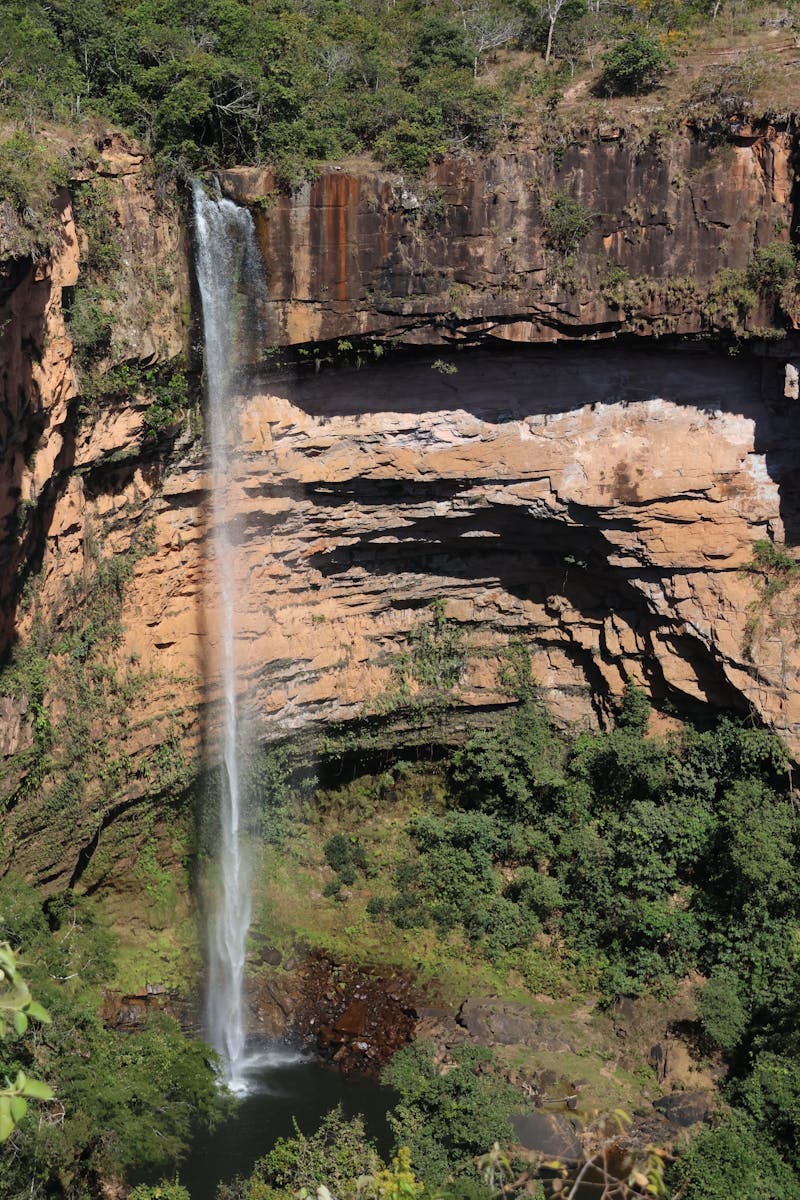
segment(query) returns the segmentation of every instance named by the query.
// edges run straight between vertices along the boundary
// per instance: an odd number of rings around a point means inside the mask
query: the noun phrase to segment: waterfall
[[[195,271],[201,299],[205,352],[205,373],[211,478],[212,558],[214,598],[209,608],[216,621],[223,700],[219,814],[218,882],[208,921],[207,1023],[209,1039],[222,1058],[225,1084],[234,1092],[246,1091],[246,1039],[243,992],[246,939],[251,915],[249,871],[243,836],[243,803],[239,754],[240,726],[237,678],[237,565],[228,492],[235,463],[235,423],[232,384],[235,376],[240,282],[250,274],[261,276],[261,264],[251,213],[224,198],[208,196],[199,182],[193,183]]]

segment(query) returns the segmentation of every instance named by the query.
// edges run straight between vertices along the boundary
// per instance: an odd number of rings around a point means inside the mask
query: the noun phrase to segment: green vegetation
[[[431,157],[456,141],[479,147],[492,143],[505,119],[503,91],[476,80],[476,71],[496,42],[479,22],[460,20],[458,10],[445,5],[421,12],[412,5],[397,5],[387,23],[379,7],[367,2],[345,8],[333,2],[302,6],[277,0],[261,0],[256,4],[225,0],[209,6],[175,0],[162,6],[58,1],[52,5],[11,3],[7,18],[22,62],[35,46],[56,86],[36,92],[27,71],[6,80],[5,101],[24,120],[36,112],[62,118],[89,107],[151,139],[167,167],[179,171],[216,162],[274,160],[284,180],[294,179],[316,161],[371,147],[389,164],[422,171]]]
[[[573,254],[584,237],[591,231],[595,217],[588,207],[578,200],[564,192],[557,192],[544,207],[543,216],[545,235],[549,245],[564,255]]]
[[[454,1065],[443,1075],[435,1062],[432,1047],[426,1042],[416,1042],[400,1050],[384,1072],[384,1081],[398,1091],[400,1100],[388,1117],[397,1143],[408,1147],[415,1167],[426,1183],[441,1184],[454,1176],[475,1174],[474,1158],[496,1142],[508,1144],[511,1134],[508,1118],[512,1110],[519,1105],[519,1095],[509,1084],[491,1073],[479,1073],[479,1069],[491,1063],[492,1053],[483,1047],[461,1046],[453,1050]]]
[[[599,92],[606,95],[622,94],[627,95],[652,91],[662,79],[672,63],[660,40],[646,29],[633,29],[622,41],[603,56],[603,71],[597,86]]]
[[[142,1183],[130,1191],[130,1200],[191,1200],[188,1191],[180,1184],[176,1182],[164,1182],[151,1186]]]
[[[786,761],[779,746],[764,734],[722,722],[714,732],[692,733],[663,742],[642,736],[647,706],[640,691],[631,687],[613,733],[579,736],[569,747],[553,732],[543,708],[531,700],[502,720],[494,731],[476,734],[453,757],[449,770],[452,807],[440,814],[425,812],[411,817],[406,831],[415,852],[394,871],[394,894],[371,901],[370,912],[403,928],[434,926],[443,937],[456,928],[492,962],[525,971],[526,957],[541,935],[569,947],[565,962],[595,975],[607,996],[669,988],[691,971],[753,960],[752,970],[738,984],[747,1008],[772,1001],[783,971],[782,956],[789,955],[799,895],[791,881],[798,831],[787,789]],[[747,856],[758,845],[758,866]]]
[[[727,1195],[728,1179],[743,1178],[754,1197],[796,1196],[800,1057],[797,1036],[800,821],[793,802],[788,760],[780,743],[768,733],[723,717],[710,729],[685,728],[664,738],[648,736],[649,705],[643,688],[628,685],[612,731],[560,736],[537,697],[523,645],[509,648],[506,684],[520,703],[439,763],[385,763],[382,774],[353,779],[294,802],[290,777],[282,792],[293,830],[268,868],[284,922],[325,951],[361,961],[408,964],[442,996],[468,987],[519,998],[541,990],[570,1004],[589,992],[608,1004],[621,995],[668,995],[695,974],[699,1044],[706,1055],[725,1058],[731,1071],[722,1093],[730,1109],[669,1172],[671,1189],[696,1200]],[[508,1144],[501,1066],[457,1059],[443,1076],[423,1044],[398,1054],[385,1077],[402,1095],[391,1119],[398,1143],[409,1148],[415,1172],[431,1188],[475,1170],[475,1157],[495,1140]],[[793,559],[767,542],[754,550],[754,570],[793,574]],[[553,1069],[593,1074],[588,1060],[561,1055],[552,1060]],[[475,1195],[493,1195],[476,1177]],[[267,931],[284,945],[278,922]],[[355,741],[346,762],[360,761]],[[480,1089],[498,1087],[496,1101]]]
[[[325,1117],[316,1133],[308,1137],[298,1130],[293,1137],[279,1139],[272,1151],[259,1160],[250,1177],[218,1188],[218,1200],[288,1200],[335,1197],[339,1200],[417,1200],[431,1194],[412,1169],[409,1148],[400,1147],[389,1168],[382,1163],[374,1147],[366,1138],[362,1121],[358,1116],[348,1122],[337,1108]]]
[[[423,617],[412,625],[408,638],[408,650],[394,656],[392,663],[392,685],[387,693],[379,697],[375,706],[381,714],[391,714],[399,710],[409,711],[417,721],[433,725],[443,710],[453,705],[458,699],[458,686],[466,669],[468,654],[464,628],[447,616],[445,602],[435,601]]]
[[[490,1051],[465,1045],[455,1049],[447,1070],[442,1071],[434,1060],[432,1047],[422,1041],[399,1051],[384,1076],[401,1096],[389,1119],[399,1139],[407,1137],[410,1144],[400,1144],[388,1168],[382,1164],[373,1146],[365,1138],[361,1118],[347,1122],[336,1109],[324,1119],[316,1134],[280,1138],[274,1149],[258,1161],[250,1177],[219,1186],[217,1200],[389,1200],[505,1200],[509,1198],[545,1200],[540,1176],[549,1181],[547,1194],[569,1193],[581,1170],[593,1161],[604,1162],[604,1150],[585,1158],[577,1167],[549,1159],[543,1165],[529,1155],[517,1157],[502,1145],[510,1140],[508,1113],[521,1102],[518,1092],[492,1073]],[[667,1199],[664,1167],[669,1155],[650,1148],[626,1156],[623,1179],[611,1171],[612,1190],[602,1195],[626,1200]],[[478,1153],[475,1148],[496,1137],[488,1152]],[[619,1112],[614,1119],[621,1129],[629,1118]],[[152,1200],[149,1192],[140,1200]]]
[[[22,1194],[35,1199],[96,1194],[102,1180],[139,1170],[173,1169],[186,1145],[193,1119],[210,1122],[220,1105],[206,1047],[183,1036],[174,1020],[155,1015],[139,1033],[115,1033],[105,1028],[98,1015],[102,984],[113,972],[113,945],[90,903],[66,891],[43,904],[40,897],[22,881],[7,875],[0,885],[0,932],[12,945],[24,945],[31,987],[53,1020],[39,1030],[23,1029],[15,1042],[8,1043],[5,1069],[8,1074],[42,1075],[53,1091],[42,1087],[25,1093],[43,1099],[42,1112],[20,1111],[18,1127],[7,1140],[11,1151],[0,1158],[0,1193],[7,1197]]]
[[[670,66],[669,45],[681,51],[723,10],[731,28],[740,25],[752,6],[708,0],[689,3],[617,3],[601,6],[581,0],[481,0],[468,6],[456,0],[438,0],[434,3],[321,0],[214,0],[168,0],[163,4],[109,0],[7,0],[0,21],[8,63],[0,97],[10,117],[33,134],[40,119],[74,122],[89,112],[132,129],[154,148],[164,172],[176,174],[231,162],[274,162],[282,186],[303,178],[320,161],[369,150],[388,166],[418,174],[448,149],[485,149],[514,133],[532,98],[558,99],[567,76],[581,68],[593,76],[601,95],[639,94],[655,87]],[[704,89],[717,101],[731,90],[706,84]],[[757,75],[748,67],[743,85],[753,88]],[[695,102],[703,111],[705,91]]]
[[[250,1179],[221,1189],[220,1200],[253,1200],[286,1194],[314,1195],[319,1185],[325,1184],[332,1189],[334,1195],[355,1191],[359,1177],[375,1175],[382,1165],[376,1152],[366,1137],[362,1121],[358,1118],[348,1121],[339,1109],[333,1109],[312,1136],[306,1136],[298,1129],[293,1137],[278,1139],[272,1150],[259,1160]]]
[[[753,543],[754,558],[741,568],[742,573],[756,576],[759,593],[758,599],[749,606],[749,615],[745,624],[744,651],[746,657],[751,658],[754,645],[766,616],[774,607],[773,602],[795,582],[800,574],[800,565],[785,549],[766,539],[760,539]],[[775,619],[775,626],[780,627],[780,617]]]
[[[678,1162],[673,1172],[674,1183],[678,1186],[681,1200],[719,1200],[723,1197],[741,1196],[753,1200],[797,1200],[800,1195],[800,1179],[771,1145],[767,1129],[759,1126],[746,1113],[737,1110],[725,1116],[717,1127],[701,1132]]]
[[[49,622],[36,616],[37,598],[32,594],[34,618],[29,638],[14,649],[10,662],[0,672],[0,694],[19,697],[33,714],[32,743],[0,764],[0,803],[5,811],[2,848],[4,864],[13,863],[20,844],[35,844],[37,862],[24,865],[33,872],[46,873],[55,863],[60,871],[67,870],[69,847],[77,858],[80,846],[91,840],[119,800],[122,787],[136,778],[142,802],[141,821],[148,809],[146,797],[176,795],[187,788],[190,778],[174,728],[163,731],[161,748],[146,761],[134,757],[126,748],[134,727],[135,703],[145,695],[154,678],[133,658],[120,657],[119,648],[123,635],[122,610],[125,593],[138,561],[153,550],[151,528],[142,521],[125,552],[103,555],[100,534],[88,531],[85,572],[70,579]]]
[[[3,247],[3,253],[24,254],[48,244],[55,230],[56,222],[53,206],[53,197],[58,188],[66,184],[69,174],[67,161],[37,140],[29,130],[18,129],[9,136],[0,139],[0,202],[6,202],[17,215],[19,224],[15,233]],[[0,34],[4,26],[5,16],[0,13]]]
[[[340,833],[334,835],[325,843],[324,850],[326,861],[338,878],[329,888],[329,894],[337,895],[341,886],[350,886],[355,883],[358,871],[367,871],[367,857],[359,839],[352,834],[349,838]]]
[[[271,842],[267,883],[282,899],[259,930],[284,949],[305,941],[337,955],[411,966],[438,995],[451,983],[529,999],[532,991],[563,997],[667,994],[695,972],[701,1037],[707,1054],[724,1055],[732,1068],[724,1093],[731,1110],[671,1168],[673,1189],[695,1200],[724,1195],[725,1180],[741,1177],[764,1199],[797,1195],[798,1061],[796,1018],[799,821],[792,802],[786,752],[768,733],[722,718],[714,728],[648,738],[649,703],[641,687],[628,685],[612,731],[559,735],[539,701],[525,646],[517,641],[504,654],[503,683],[518,702],[490,729],[478,731],[448,757],[417,764],[388,761],[380,774],[332,784],[336,755],[322,765],[328,784],[321,787],[283,751],[252,762],[249,774],[265,801],[260,835]],[[47,905],[47,922],[31,893],[17,884],[0,897],[0,937],[30,945],[38,973],[30,982],[55,1020],[35,1046],[36,1070],[73,1114],[58,1126],[40,1122],[34,1143],[29,1113],[11,1136],[27,1172],[34,1153],[45,1178],[84,1181],[88,1193],[111,1171],[172,1170],[186,1136],[187,1104],[212,1115],[199,1073],[201,1056],[163,1019],[127,1040],[118,1040],[96,1020],[96,982],[113,974],[112,948],[90,905],[68,893]],[[470,1047],[453,1049],[445,1073],[424,1042],[398,1053],[385,1077],[399,1097],[391,1116],[398,1159],[384,1167],[359,1128],[333,1116],[317,1134],[285,1139],[262,1157],[250,1179],[229,1185],[222,1200],[278,1200],[326,1185],[334,1196],[379,1200],[420,1195],[487,1200],[498,1194],[499,1159],[512,1140],[506,1120],[521,1098],[503,1077],[514,1061]],[[445,701],[457,688],[466,659],[461,629],[439,606],[414,625],[402,673],[410,689]],[[174,904],[174,882],[150,840],[139,847],[137,879],[160,921]],[[77,625],[61,647],[77,664],[93,636],[113,640],[118,620],[114,603]],[[760,571],[792,572],[785,551],[766,543],[753,549]],[[182,1200],[180,1185],[166,1182],[142,1191],[137,1200]],[[16,665],[20,686],[42,691],[34,659]],[[562,1062],[576,1076],[594,1073],[585,1053]],[[66,1045],[81,1047],[90,1057],[66,1065]],[[151,1107],[164,1112],[155,1133],[143,1118]],[[11,1073],[31,1066],[21,1051]],[[116,1122],[123,1105],[129,1110],[124,1128]],[[355,742],[346,761],[359,763]]]
[[[723,267],[717,274],[712,281],[707,294],[706,309],[717,325],[725,325],[735,328],[740,327],[757,302],[757,292],[751,285],[746,271]]]
[[[800,575],[800,564],[784,549],[767,539],[761,539],[753,543],[754,559],[742,568],[744,572],[760,576],[763,581],[763,596],[767,601],[785,589],[793,579]]]
[[[21,970],[18,956],[7,941],[0,941],[0,1043],[10,1035],[9,1020],[15,1036],[21,1039],[27,1032],[31,1020],[45,1024],[51,1021],[49,1013],[38,1001],[34,1000]],[[0,1143],[7,1141],[28,1112],[28,1099],[45,1100],[52,1099],[53,1093],[48,1084],[32,1078],[19,1068],[13,1082],[3,1063],[6,1079],[5,1086],[0,1086]]]
[[[82,381],[81,395],[84,405],[94,409],[101,403],[107,407],[119,400],[129,403],[132,399],[147,405],[143,420],[146,437],[156,439],[170,432],[175,424],[183,417],[193,401],[184,361],[181,357],[150,366],[128,363],[119,364],[104,372],[89,370]],[[75,307],[71,314],[71,329],[75,332]],[[100,320],[106,321],[102,307]]]
[[[738,56],[732,61],[725,62],[704,73],[694,84],[689,103],[694,118],[702,123],[710,123],[737,118],[745,118],[752,114],[755,93],[764,80],[768,70],[768,65],[764,58],[756,52],[750,52]]]

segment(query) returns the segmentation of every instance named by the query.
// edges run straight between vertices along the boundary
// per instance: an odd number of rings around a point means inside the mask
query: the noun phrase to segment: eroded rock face
[[[768,127],[741,129],[724,144],[687,131],[643,144],[635,131],[605,130],[565,148],[557,158],[546,148],[522,146],[504,155],[446,160],[432,168],[424,184],[368,169],[329,168],[291,197],[277,193],[271,172],[252,168],[221,173],[222,187],[234,200],[253,205],[269,283],[262,307],[267,345],[282,345],[362,335],[401,335],[408,342],[443,343],[488,338],[542,343],[575,336],[610,337],[623,330],[646,336],[710,331],[717,322],[705,295],[721,268],[746,269],[755,248],[786,238],[793,221],[794,136]],[[546,213],[558,194],[570,195],[593,218],[590,232],[573,246],[554,241]],[[751,329],[771,324],[771,305],[763,304],[742,321]]]
[[[520,636],[532,651],[534,673],[557,716],[564,722],[601,720],[628,676],[645,681],[658,700],[746,710],[750,704],[795,744],[798,732],[797,661],[777,613],[764,608],[755,631],[751,627],[759,577],[742,573],[756,539],[794,534],[798,519],[792,462],[794,412],[782,399],[778,364],[699,354],[680,357],[621,349],[560,347],[550,351],[463,355],[456,374],[441,376],[425,358],[268,385],[241,403],[242,461],[235,481],[243,684],[246,710],[259,737],[270,738],[310,724],[374,711],[391,685],[390,663],[425,607],[441,597],[451,618],[465,625],[470,655],[461,702],[479,709],[508,701],[499,681],[501,647]],[[202,589],[207,540],[198,517],[205,479],[197,467],[168,478],[156,522],[162,550],[142,565],[127,646],[145,654],[156,619],[162,660],[202,670],[201,649],[213,649],[213,623]]]
[[[131,664],[119,661],[112,636],[103,645],[96,662],[87,667],[80,645],[61,636],[77,615],[88,625],[87,590],[103,560],[134,558],[147,536],[149,504],[165,467],[144,433],[145,398],[134,393],[84,403],[82,371],[77,361],[68,314],[92,247],[89,237],[76,221],[73,199],[65,189],[56,199],[58,227],[50,252],[0,263],[0,652],[7,659],[15,648],[31,648],[34,665],[23,666],[0,699],[0,790],[5,810],[3,863],[63,887],[93,851],[102,828],[153,787],[138,770],[163,745],[178,707],[174,680],[170,701],[161,679],[156,710],[149,708],[146,674],[138,672],[136,713],[122,693],[132,683]],[[142,157],[117,136],[98,147],[94,169],[118,243],[118,262],[103,295],[114,316],[107,367],[129,360],[147,362],[174,358],[185,346],[189,271],[176,204],[158,201]],[[93,671],[93,708],[76,698],[75,679],[77,658],[86,675]],[[129,781],[105,780],[101,761],[130,763]],[[114,704],[106,703],[102,674],[117,669],[122,686]],[[50,666],[40,670],[45,652]]]
[[[769,357],[606,341],[611,334],[697,333],[713,325],[704,300],[720,266],[740,267],[791,223],[793,142],[787,135],[764,129],[717,148],[681,133],[658,147],[635,147],[614,136],[569,148],[557,173],[550,157],[531,150],[483,161],[458,160],[437,166],[424,194],[374,171],[329,171],[294,197],[270,196],[256,214],[270,284],[249,346],[250,371],[237,404],[241,455],[231,482],[244,714],[254,737],[267,741],[379,710],[392,686],[392,656],[407,649],[409,631],[438,599],[465,631],[469,659],[457,700],[463,713],[490,713],[510,701],[501,679],[501,651],[515,638],[527,645],[544,695],[561,722],[604,722],[627,677],[644,681],[658,703],[752,711],[800,749],[796,584],[766,602],[761,576],[743,572],[758,538],[797,544],[797,404],[786,393],[785,362],[798,358],[794,344]],[[219,702],[214,600],[208,577],[211,516],[202,448],[179,440],[171,451],[144,439],[142,399],[119,395],[77,418],[80,392],[63,305],[82,268],[82,241],[66,193],[61,199],[63,234],[49,259],[5,264],[0,295],[4,522],[0,551],[3,646],[29,638],[38,618],[58,625],[75,601],[71,583],[92,577],[99,559],[139,546],[124,593],[121,641],[108,656],[139,681],[116,724],[99,711],[92,732],[108,739],[124,770],[87,788],[78,809],[21,803],[16,755],[30,747],[31,722],[22,696],[14,697],[3,788],[16,799],[6,830],[18,864],[57,885],[77,881],[109,825],[162,786],[165,755],[216,761]],[[117,340],[120,357],[170,358],[185,341],[189,282],[185,235],[174,211],[158,206],[136,154],[111,143],[105,157],[124,253]],[[269,367],[268,348],[365,334],[383,338],[382,358],[306,373]],[[598,215],[568,277],[544,244],[543,205],[566,185]],[[225,173],[225,190],[250,202],[271,192],[270,177],[253,171]],[[608,261],[638,280],[636,300],[609,298]],[[35,585],[35,606],[20,604],[27,579]],[[769,323],[764,297],[748,322]]]

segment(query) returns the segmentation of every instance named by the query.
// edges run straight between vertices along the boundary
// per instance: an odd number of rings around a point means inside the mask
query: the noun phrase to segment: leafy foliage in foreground
[[[100,1180],[142,1170],[172,1169],[186,1147],[192,1121],[211,1121],[219,1104],[207,1047],[184,1036],[175,1022],[165,1016],[154,1017],[140,1033],[115,1033],[105,1028],[98,1014],[99,994],[96,985],[110,975],[112,947],[107,933],[94,922],[90,905],[68,894],[48,902],[46,912],[35,892],[21,881],[6,877],[0,885],[0,937],[25,947],[31,986],[53,1020],[40,1028],[31,1027],[8,1047],[5,1068],[10,1074],[19,1071],[47,1079],[56,1099],[39,1114],[24,1113],[0,1160],[0,1196],[24,1194],[32,1199],[91,1195]]]
[[[51,1019],[47,1010],[33,998],[22,972],[18,956],[8,942],[0,941],[0,1043],[4,1041],[12,1028],[16,1037],[22,1037],[27,1032],[31,1020],[47,1024]],[[18,1070],[13,1081],[6,1073],[3,1064],[0,1068],[6,1076],[5,1086],[0,1085],[0,1143],[7,1141],[17,1125],[28,1112],[28,1099],[48,1100],[52,1098],[52,1091],[49,1085],[27,1076],[25,1072]]]

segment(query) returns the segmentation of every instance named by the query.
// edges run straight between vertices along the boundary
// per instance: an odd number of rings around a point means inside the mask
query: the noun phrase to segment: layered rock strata
[[[747,268],[756,247],[787,239],[794,220],[796,143],[794,133],[738,125],[724,138],[685,130],[671,136],[642,140],[636,131],[605,128],[563,148],[522,147],[503,155],[449,159],[432,167],[426,181],[413,181],[360,166],[331,167],[290,196],[278,192],[271,171],[251,169],[222,172],[220,182],[230,198],[253,207],[269,283],[262,309],[267,345],[279,346],[363,335],[400,337],[406,342],[455,343],[491,338],[526,343],[578,337],[613,337],[624,331],[647,337],[710,332],[735,320],[752,330],[771,325],[772,305],[768,300],[749,313],[725,312],[727,301],[706,301],[721,270]],[[583,237],[566,217],[553,215],[553,202],[568,196],[589,226]]]
[[[292,197],[274,194],[268,174],[226,172],[224,190],[255,208],[270,283],[249,339],[238,410],[241,435],[233,535],[238,546],[243,707],[254,737],[267,741],[384,709],[393,686],[393,660],[436,600],[465,632],[468,665],[456,699],[462,712],[492,712],[510,700],[501,678],[501,651],[514,639],[528,648],[541,689],[561,722],[604,722],[628,678],[641,679],[661,706],[732,708],[775,726],[795,749],[800,745],[796,586],[791,575],[772,588],[768,569],[749,570],[758,540],[797,543],[796,406],[784,396],[784,366],[793,338],[763,357],[682,343],[662,350],[645,336],[708,333],[728,319],[707,304],[722,268],[745,268],[757,247],[785,237],[793,219],[793,139],[767,128],[714,145],[687,133],[643,147],[610,132],[567,150],[557,170],[552,155],[531,151],[437,165],[424,188],[362,168],[331,170]],[[101,651],[118,675],[106,707],[87,717],[90,741],[112,743],[115,772],[91,768],[78,804],[51,804],[60,762],[31,784],[37,704],[59,722],[72,703],[54,676],[71,672],[68,639],[36,705],[19,685],[4,698],[5,793],[14,799],[5,827],[17,864],[56,885],[78,881],[109,826],[137,803],[179,785],[171,760],[215,762],[219,703],[213,604],[207,581],[210,512],[202,444],[175,429],[158,445],[146,434],[144,397],[117,392],[83,413],[65,311],[87,252],[65,193],[61,201],[63,236],[48,259],[7,264],[3,278],[3,633],[5,646],[29,644],[37,627],[67,628],[101,562],[126,556],[120,631]],[[187,345],[188,268],[185,233],[173,210],[159,207],[140,160],[119,150],[106,161],[123,246],[116,360],[163,361]],[[596,215],[574,257],[548,248],[546,204],[567,190]],[[762,295],[752,313],[733,315],[727,324],[755,332],[775,318],[774,297]],[[272,351],[294,346],[304,352],[291,367]]]

